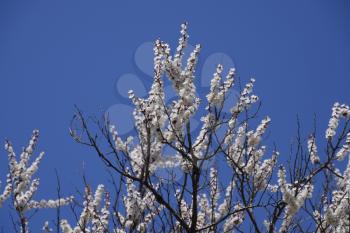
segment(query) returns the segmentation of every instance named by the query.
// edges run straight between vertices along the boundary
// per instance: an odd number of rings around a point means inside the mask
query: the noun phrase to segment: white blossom
[[[339,160],[343,160],[346,155],[350,153],[350,132],[349,132],[346,137],[346,140],[341,149],[337,151],[336,158]]]
[[[278,176],[279,180],[278,181],[283,198],[283,200],[286,204],[285,211],[285,215],[279,231],[281,233],[287,232],[289,226],[294,216],[302,206],[307,198],[311,198],[313,189],[313,185],[311,183],[303,184],[296,182],[292,184],[287,183],[286,178],[285,170],[283,167],[279,169]]]
[[[2,194],[0,196],[0,207],[2,207],[2,203],[7,199],[10,197],[12,189],[12,185],[10,175],[9,173],[7,176],[5,189],[4,190]]]
[[[332,200],[330,204],[325,206],[324,214],[320,215],[322,222],[322,227],[326,229],[328,225],[328,232],[332,232],[339,233],[346,232],[350,224],[350,221],[348,217],[350,213],[350,158],[348,164],[341,178],[339,178],[337,183],[338,189],[332,192]]]
[[[339,125],[339,121],[341,117],[348,119],[350,116],[350,111],[349,106],[344,104],[340,105],[340,104],[336,102],[333,106],[332,111],[332,115],[329,121],[328,127],[326,131],[326,138],[330,140],[335,136],[336,132],[337,129]]]
[[[213,77],[211,81],[210,90],[209,94],[207,95],[207,99],[209,103],[217,107],[221,107],[225,99],[226,94],[233,85],[234,79],[235,69],[233,68],[230,69],[228,75],[227,73],[226,79],[223,83],[221,82],[222,76],[223,67],[220,63],[217,67]]]
[[[242,207],[243,208],[240,204],[238,204],[234,207],[235,213],[229,216],[225,222],[224,225],[223,229],[225,233],[232,232],[237,225],[241,224],[244,220],[244,211],[242,211]]]
[[[26,208],[27,209],[33,209],[52,208],[56,208],[62,206],[67,205],[71,203],[73,199],[73,196],[70,197],[57,199],[58,200],[42,200],[38,201],[32,200],[27,203]]]
[[[273,169],[276,164],[278,155],[279,155],[279,152],[274,151],[271,158],[269,159],[265,159],[260,166],[260,162],[258,162],[258,166],[256,166],[255,171],[256,169],[254,176],[254,186],[259,190],[263,189],[268,185],[267,182],[273,171]],[[270,187],[270,191],[273,191],[274,189],[271,185]]]
[[[23,213],[28,210],[35,208],[55,208],[59,206],[67,205],[72,201],[73,197],[65,198],[58,200],[46,200],[36,201],[32,199],[37,190],[40,184],[39,179],[32,179],[32,177],[37,170],[42,159],[44,155],[43,151],[39,155],[31,164],[29,163],[39,138],[39,130],[34,130],[31,138],[27,147],[24,148],[20,156],[19,161],[16,160],[16,155],[12,146],[10,142],[6,140],[5,147],[6,151],[7,149],[9,164],[10,172],[7,177],[7,184],[4,193],[0,197],[0,204],[12,194],[14,198],[14,207],[19,211]]]
[[[251,137],[248,137],[248,145],[251,146],[255,146],[259,144],[261,139],[261,137],[265,132],[271,120],[270,117],[266,116],[261,122],[254,133],[249,136]]]
[[[88,187],[85,188],[85,193],[83,205],[83,209],[80,215],[78,222],[74,228],[70,225],[66,219],[62,219],[60,222],[60,227],[64,233],[76,233],[85,232],[104,233],[108,229],[109,219],[110,212],[109,211],[110,204],[109,195],[104,189],[104,185],[100,184],[97,188],[94,195],[92,193],[90,188]],[[104,201],[104,205],[102,208],[100,207],[103,197],[105,195]]]
[[[310,135],[308,139],[308,149],[310,157],[311,162],[314,164],[319,163],[320,161],[320,159],[318,155],[317,148],[314,135]]]
[[[217,208],[217,203],[220,197],[220,192],[218,184],[218,173],[217,171],[213,166],[210,170],[210,193],[211,199],[213,203],[213,207],[216,208]]]
[[[258,96],[251,94],[254,85],[255,79],[251,79],[249,83],[247,84],[246,85],[240,95],[239,99],[237,103],[231,110],[232,113],[236,115],[237,114],[248,108],[253,104],[258,101]]]
[[[133,227],[141,232],[144,232],[148,225],[159,212],[161,211],[162,207],[157,205],[155,198],[151,191],[146,190],[145,194],[142,195],[137,188],[133,183],[131,179],[127,179],[126,182],[127,193],[125,197],[124,195],[123,201],[126,213],[124,217],[119,211],[117,214],[121,222],[123,229]]]

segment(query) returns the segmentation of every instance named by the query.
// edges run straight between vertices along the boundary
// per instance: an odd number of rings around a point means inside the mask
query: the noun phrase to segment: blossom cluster
[[[338,128],[340,118],[344,118],[349,119],[350,115],[350,109],[348,105],[342,104],[341,106],[337,101],[333,106],[332,111],[332,115],[329,121],[328,127],[326,131],[326,139],[331,139],[335,136],[337,128]]]
[[[226,77],[226,80],[222,83],[221,84],[222,76],[223,66],[219,63],[216,69],[216,72],[213,77],[211,81],[210,89],[210,93],[207,95],[207,99],[209,103],[213,105],[218,107],[222,106],[223,103],[225,99],[225,95],[233,85],[234,83],[234,79],[235,69],[233,68],[230,69]]]
[[[313,164],[319,163],[320,161],[320,159],[318,155],[317,148],[315,140],[315,136],[314,135],[310,135],[308,139],[307,146],[308,146],[308,150],[310,155],[310,159]]]
[[[13,197],[13,206],[20,215],[24,215],[25,212],[32,209],[49,208],[57,208],[57,207],[69,204],[73,199],[73,197],[62,198],[55,200],[43,200],[37,201],[32,199],[38,189],[40,183],[38,178],[33,179],[33,175],[35,174],[44,155],[42,151],[37,158],[30,164],[30,160],[33,154],[39,138],[39,130],[34,130],[31,138],[27,147],[24,148],[18,161],[12,145],[8,140],[5,144],[5,148],[8,154],[9,166],[10,171],[7,177],[7,182],[4,193],[0,195],[0,208],[2,203],[12,195]],[[23,216],[23,221],[28,224],[27,220]],[[23,229],[24,231],[28,231],[28,229]]]
[[[239,113],[248,108],[253,104],[257,102],[259,98],[256,95],[252,94],[253,88],[255,81],[256,80],[252,78],[249,83],[247,83],[242,92],[237,103],[231,110],[231,112],[235,115],[239,114]]]
[[[194,67],[198,58],[200,48],[199,44],[188,58],[186,67],[182,67],[183,51],[187,43],[188,36],[187,31],[187,24],[182,24],[181,35],[176,53],[173,58],[170,54],[170,50],[169,45],[159,40],[155,41],[154,52],[155,57],[154,62],[154,79],[147,99],[137,97],[135,93],[131,90],[129,92],[129,97],[132,101],[135,107],[134,112],[135,125],[138,133],[139,144],[131,148],[127,147],[126,143],[116,136],[115,128],[110,128],[114,137],[116,148],[126,152],[131,159],[133,172],[141,176],[145,165],[152,173],[157,167],[173,161],[178,161],[175,155],[166,162],[160,155],[164,145],[164,141],[171,143],[177,138],[183,138],[182,130],[184,126],[196,111],[199,104],[199,100],[196,96],[194,82],[193,84],[194,74]],[[173,85],[178,97],[170,106],[166,106],[164,98],[164,86],[162,76],[165,72]],[[127,144],[130,144],[133,140],[129,139]]]
[[[11,191],[15,199],[14,200],[14,204],[15,208],[22,211],[27,210],[34,208],[55,208],[60,205],[66,205],[71,202],[73,197],[64,198],[56,200],[46,200],[36,201],[31,199],[39,187],[39,179],[32,179],[33,175],[38,169],[41,161],[44,155],[44,152],[41,152],[37,158],[30,164],[30,159],[33,154],[36,145],[39,137],[39,131],[34,129],[33,134],[28,146],[24,148],[20,156],[20,160],[18,162],[16,159],[16,155],[12,146],[8,140],[5,144],[5,149],[7,150],[8,154],[10,172],[8,175],[7,183],[7,187],[5,192],[7,197]]]
[[[336,158],[339,160],[343,160],[346,155],[350,153],[350,132],[349,132],[346,137],[345,142],[340,150],[339,149],[336,155]]]
[[[279,231],[281,233],[287,232],[287,230],[293,218],[293,217],[304,204],[304,203],[307,198],[311,198],[314,186],[309,182],[304,184],[297,181],[291,184],[286,182],[286,174],[285,170],[282,166],[279,170],[278,175],[279,178],[278,182],[283,198],[283,200],[286,204],[284,220],[283,221]]]
[[[219,187],[218,178],[219,180],[218,171],[213,167],[211,167],[209,175],[209,193],[203,193],[197,196],[199,208],[197,213],[198,219],[197,225],[199,229],[206,228],[211,225],[223,221],[224,225],[225,232],[230,232],[234,227],[240,225],[244,220],[244,215],[243,206],[238,202],[234,203],[234,202],[232,197],[235,185],[233,181],[229,182],[224,190],[224,195],[222,199],[221,196],[223,192],[222,187]],[[180,190],[177,190],[175,195],[178,203],[179,203],[181,216],[188,225],[191,221],[192,215],[192,206],[185,201],[181,196]],[[176,225],[179,225],[178,221]]]
[[[261,145],[261,139],[267,128],[271,120],[269,117],[265,117],[257,127],[255,131],[247,129],[248,125],[246,124],[239,126],[237,132],[231,131],[229,126],[228,137],[225,138],[225,142],[228,146],[227,147],[227,161],[231,166],[239,168],[238,172],[243,173],[247,175],[252,178],[254,186],[258,191],[265,188],[268,182],[266,182],[271,175],[274,167],[276,163],[279,152],[275,151],[270,158],[263,160],[262,159],[266,152],[266,146]]]
[[[194,71],[200,48],[199,44],[190,55],[186,65],[182,67],[183,52],[188,40],[187,24],[182,24],[181,29],[181,36],[174,56],[170,55],[170,48],[167,43],[157,40],[154,47],[154,79],[148,97],[144,99],[137,97],[133,91],[129,91],[129,96],[135,106],[134,115],[138,139],[137,145],[132,145],[134,141],[129,137],[125,142],[121,139],[113,126],[109,129],[115,143],[115,148],[124,153],[130,158],[132,171],[138,177],[143,178],[144,169],[148,169],[151,175],[158,168],[167,163],[167,167],[176,166],[180,163],[183,172],[188,173],[196,166],[201,166],[201,162],[214,155],[209,149],[211,136],[224,122],[220,120],[214,112],[222,107],[230,88],[234,85],[235,68],[230,68],[225,80],[222,80],[223,66],[219,64],[211,82],[209,94],[206,96],[208,101],[207,114],[201,118],[202,126],[192,145],[190,154],[186,149],[184,140],[188,131],[188,121],[198,110],[199,102],[194,84]],[[264,118],[255,130],[248,130],[247,122],[242,124],[236,129],[239,114],[251,107],[259,98],[252,93],[255,80],[251,79],[249,83],[243,88],[237,103],[231,110],[231,116],[228,122],[228,130],[223,139],[226,146],[227,160],[233,166],[237,166],[245,175],[253,177],[254,187],[258,190],[264,189],[277,161],[278,152],[274,152],[269,159],[262,160],[267,147],[261,145],[261,140],[271,120],[269,117]],[[216,169],[210,168],[210,192],[198,194],[199,205],[198,216],[198,228],[205,227],[209,222],[213,223],[229,216],[225,221],[225,229],[229,229],[234,225],[239,225],[244,214],[239,203],[232,203],[232,192],[234,185],[233,180],[226,188],[224,200],[219,206],[220,197],[222,190],[217,183],[218,175]],[[124,228],[144,229],[140,226],[146,226],[140,215],[144,209],[144,199],[134,186],[131,180],[127,181],[127,195],[124,200],[126,211],[125,218],[121,213],[117,214]],[[185,201],[179,190],[174,194],[180,207],[180,215],[185,222],[191,224],[193,207]],[[167,107],[164,101],[164,87],[162,78],[164,74],[168,77],[178,97]],[[174,147],[177,151],[176,155],[164,157],[162,152],[166,144]],[[148,205],[155,207],[154,203]]]
[[[0,196],[0,207],[1,207],[4,201],[10,197],[12,189],[12,185],[11,180],[9,176],[9,174],[7,177],[6,184],[5,188],[3,192]]]
[[[347,232],[350,225],[349,215],[350,213],[350,158],[348,164],[342,175],[338,179],[337,185],[337,189],[332,191],[332,199],[330,203],[325,204],[322,212],[315,210],[313,214],[315,218],[319,223],[320,227],[319,233],[323,230],[323,232],[331,232],[340,233]]]
[[[104,189],[104,185],[100,184],[97,188],[94,195],[89,187],[85,187],[85,200],[83,204],[83,209],[81,213],[78,221],[75,227],[71,227],[71,226],[66,219],[62,219],[60,223],[61,228],[63,233],[84,233],[82,232],[91,233],[89,232],[98,233],[102,233],[106,232],[109,226],[109,220],[110,210],[109,212],[110,204],[110,200],[109,195]],[[102,201],[104,196],[104,205],[102,208],[101,206]]]
[[[158,215],[162,208],[162,207],[158,205],[153,194],[148,189],[143,196],[133,183],[131,179],[127,179],[126,184],[126,196],[124,196],[123,202],[125,209],[125,216],[120,212],[115,213],[116,216],[122,228],[116,232],[121,233],[127,232],[126,229],[136,229],[137,231],[142,233],[147,231],[148,224],[150,224],[155,216]]]

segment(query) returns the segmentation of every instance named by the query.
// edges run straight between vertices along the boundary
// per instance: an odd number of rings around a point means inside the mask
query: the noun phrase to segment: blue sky
[[[206,60],[214,53],[226,54],[232,61],[243,82],[254,76],[256,80],[255,90],[264,104],[260,116],[269,115],[272,119],[270,139],[276,143],[282,154],[286,154],[292,137],[295,133],[296,115],[300,116],[305,133],[312,129],[313,114],[317,114],[320,139],[326,127],[332,104],[336,101],[350,104],[350,2],[317,0],[301,1],[178,1],[173,3],[162,1],[12,1],[0,0],[0,103],[1,109],[0,140],[11,139],[18,152],[26,144],[33,128],[40,128],[41,136],[38,149],[47,152],[38,175],[42,178],[38,197],[55,197],[55,169],[57,169],[62,181],[63,192],[68,195],[75,187],[82,188],[81,175],[85,172],[91,184],[106,183],[106,174],[94,152],[73,142],[68,133],[69,124],[74,112],[74,103],[86,113],[100,115],[116,104],[130,104],[118,87],[118,81],[124,74],[134,74],[137,82],[149,87],[150,78],[142,64],[148,56],[140,57],[137,52],[146,43],[158,38],[167,41],[174,47],[177,42],[180,24],[185,21],[189,22],[190,44],[201,43],[203,47],[197,72],[200,77]],[[0,154],[0,179],[4,182],[7,171],[7,155],[3,150]],[[8,233],[10,222],[5,208],[0,209],[0,223]],[[207,90],[198,80],[198,92]],[[122,115],[121,120],[128,122],[128,116]],[[38,215],[36,223],[43,219]]]

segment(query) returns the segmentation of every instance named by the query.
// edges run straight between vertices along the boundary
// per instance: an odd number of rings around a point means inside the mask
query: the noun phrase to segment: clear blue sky
[[[242,80],[256,77],[256,92],[264,102],[261,116],[268,114],[272,119],[270,139],[276,142],[282,154],[287,153],[291,138],[295,133],[296,113],[301,117],[305,131],[310,131],[314,112],[318,115],[319,136],[322,137],[329,118],[332,104],[336,101],[350,103],[350,1],[299,0],[289,1],[190,1],[130,1],[18,1],[0,0],[0,104],[1,108],[0,139],[10,138],[18,151],[26,144],[33,128],[41,129],[39,149],[47,152],[38,175],[42,178],[38,197],[55,197],[55,168],[59,172],[62,182],[63,193],[69,195],[74,187],[82,188],[81,176],[84,169],[91,184],[106,183],[106,174],[103,167],[93,152],[73,142],[67,132],[76,104],[87,113],[101,115],[113,105],[128,103],[116,86],[117,79],[128,73],[135,74],[148,88],[150,79],[135,60],[136,50],[143,43],[160,38],[176,46],[180,22],[189,21],[190,44],[199,43],[203,45],[198,72],[199,76],[204,62],[213,53],[222,52],[231,57]],[[6,206],[0,210],[0,225],[4,226],[5,232],[12,232]],[[0,152],[0,179],[4,182],[7,169],[7,159],[5,151]],[[42,219],[40,213],[36,218],[33,230],[40,230]]]

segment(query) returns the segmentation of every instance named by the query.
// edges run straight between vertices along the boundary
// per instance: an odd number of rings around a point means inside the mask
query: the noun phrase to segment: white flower
[[[339,160],[343,160],[346,155],[350,153],[350,132],[349,132],[346,137],[346,140],[341,149],[337,152],[336,157]]]
[[[104,233],[106,228],[108,230],[109,216],[110,214],[109,209],[110,205],[109,194],[104,191],[104,185],[100,184],[97,188],[95,193],[93,196],[89,187],[85,187],[85,200],[83,204],[83,209],[80,215],[78,222],[73,229],[66,219],[62,219],[60,223],[60,227],[64,233],[72,233],[85,232]],[[100,208],[101,203],[103,195],[105,195],[104,203],[104,207]]]
[[[343,118],[341,117],[348,119],[350,116],[350,111],[349,106],[344,104],[340,105],[340,104],[336,102],[333,106],[332,111],[332,115],[329,121],[328,127],[326,131],[326,138],[329,140],[333,139],[334,135],[335,136],[337,128],[338,128],[340,118]]]
[[[239,225],[240,224],[244,221],[244,211],[242,211],[242,207],[243,208],[240,204],[237,204],[234,208],[234,209],[236,212],[228,217],[224,224],[223,228],[225,233],[228,232],[232,232],[235,226]]]
[[[0,196],[0,207],[2,207],[3,202],[10,197],[12,189],[12,185],[10,175],[9,173],[7,176],[6,184],[5,188],[3,192]]]
[[[21,153],[19,161],[16,160],[16,156],[14,152],[13,148],[10,142],[8,140],[5,144],[5,149],[7,150],[8,154],[10,172],[8,175],[6,188],[4,193],[0,197],[0,207],[4,200],[8,198],[12,192],[14,199],[14,207],[23,213],[28,210],[35,208],[55,208],[59,206],[67,205],[72,201],[72,197],[67,198],[63,198],[59,200],[42,200],[39,202],[32,199],[38,188],[40,183],[38,179],[32,179],[32,177],[37,170],[42,159],[45,153],[41,152],[37,158],[29,165],[29,161],[33,153],[39,137],[39,130],[34,130],[31,138],[27,147]]]
[[[310,159],[313,164],[319,163],[320,161],[317,151],[317,148],[314,135],[310,135],[308,139],[308,150],[310,155]]]
[[[313,185],[309,183],[305,184],[301,184],[296,182],[292,184],[286,183],[286,177],[285,170],[283,167],[279,169],[278,176],[278,183],[280,187],[281,193],[282,191],[283,200],[286,204],[285,211],[285,215],[279,231],[281,233],[286,232],[294,216],[298,211],[304,203],[307,198],[311,198],[313,190]],[[295,187],[300,186],[297,188]]]

